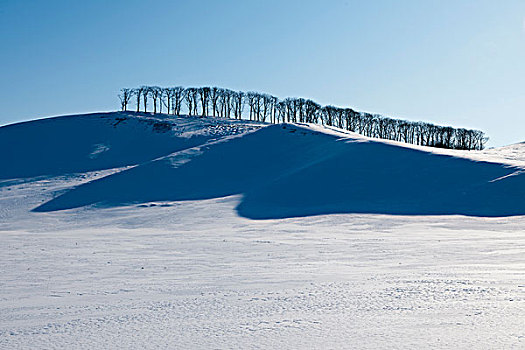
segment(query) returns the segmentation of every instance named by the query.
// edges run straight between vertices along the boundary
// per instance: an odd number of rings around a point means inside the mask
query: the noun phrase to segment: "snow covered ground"
[[[317,348],[525,348],[525,279],[524,144],[477,152],[433,150],[368,139],[351,133],[309,125],[265,126],[248,122],[193,118],[166,119],[143,115],[117,113],[50,119],[0,128],[0,147],[11,150],[0,157],[0,213],[0,348]],[[404,192],[405,200],[395,200]]]

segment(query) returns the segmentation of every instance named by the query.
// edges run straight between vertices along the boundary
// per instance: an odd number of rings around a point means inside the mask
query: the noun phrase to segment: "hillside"
[[[130,112],[122,113],[117,112],[57,117],[26,122],[0,127],[0,148],[9,151],[0,153],[0,162],[10,166],[0,168],[0,179],[25,178],[45,175],[50,176],[114,168],[139,164],[180,150],[199,145],[213,138],[240,133],[256,128],[255,124],[230,121],[172,117],[168,119],[147,114],[138,114]]]
[[[255,219],[263,219],[338,213],[369,213],[419,215],[443,215],[504,216],[525,214],[525,178],[518,155],[524,144],[478,152],[440,150],[366,138],[353,133],[307,124],[289,124],[267,125],[233,120],[191,117],[156,117],[131,113],[108,113],[46,119],[0,128],[0,146],[13,151],[2,154],[0,162],[11,165],[0,170],[0,179],[59,175],[128,166],[132,167],[80,185],[35,208],[38,212],[62,210],[92,205],[107,207],[162,201],[168,202],[206,199],[238,195],[244,196],[237,209],[239,215]]]
[[[525,143],[481,151],[443,150],[372,139],[338,129],[309,124],[268,124],[222,119],[126,113],[101,113],[36,120],[0,128],[0,242],[0,349],[61,348],[275,348],[348,348],[349,340],[370,349],[411,348],[524,348],[525,215],[524,194]]]

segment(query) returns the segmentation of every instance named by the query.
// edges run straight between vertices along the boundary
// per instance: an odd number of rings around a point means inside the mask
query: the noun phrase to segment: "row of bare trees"
[[[322,106],[310,99],[298,98],[288,98],[281,100],[274,96],[264,93],[235,91],[223,88],[211,87],[184,88],[180,86],[167,88],[152,86],[143,86],[133,89],[123,88],[119,95],[122,111],[127,111],[133,103],[137,111],[163,113],[164,109],[167,114],[180,115],[183,111],[190,116],[208,116],[249,120],[274,123],[288,122],[297,123],[316,123],[356,132],[366,136],[404,142],[419,145],[454,149],[475,150],[483,149],[488,139],[482,131],[434,125],[430,123],[409,121],[389,118],[376,114],[355,111],[350,108],[342,108],[331,106]]]

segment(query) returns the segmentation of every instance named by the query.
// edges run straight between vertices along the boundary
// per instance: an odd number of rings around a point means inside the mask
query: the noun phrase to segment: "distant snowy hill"
[[[36,211],[54,211],[93,205],[108,207],[162,201],[198,200],[238,195],[244,195],[237,209],[240,215],[256,219],[281,218],[336,213],[372,213],[418,215],[460,214],[478,216],[525,215],[525,174],[523,170],[523,144],[479,152],[440,150],[366,138],[350,132],[313,125],[284,124],[272,125],[213,118],[155,116],[131,113],[106,113],[45,119],[0,128],[0,146],[10,151],[1,153],[0,163],[10,165],[0,170],[0,179],[7,179],[59,175],[122,167],[134,166],[78,186],[37,207]]]

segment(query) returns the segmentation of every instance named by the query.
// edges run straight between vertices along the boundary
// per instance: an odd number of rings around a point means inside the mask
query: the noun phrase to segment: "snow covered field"
[[[1,154],[0,190],[0,348],[302,348],[525,348],[525,188],[522,170],[525,163],[525,144],[478,152],[432,150],[378,141],[315,126],[262,126],[244,121],[181,118],[165,121],[150,116],[105,114],[54,119],[0,128],[0,146],[13,152]],[[343,186],[345,178],[355,186]]]

